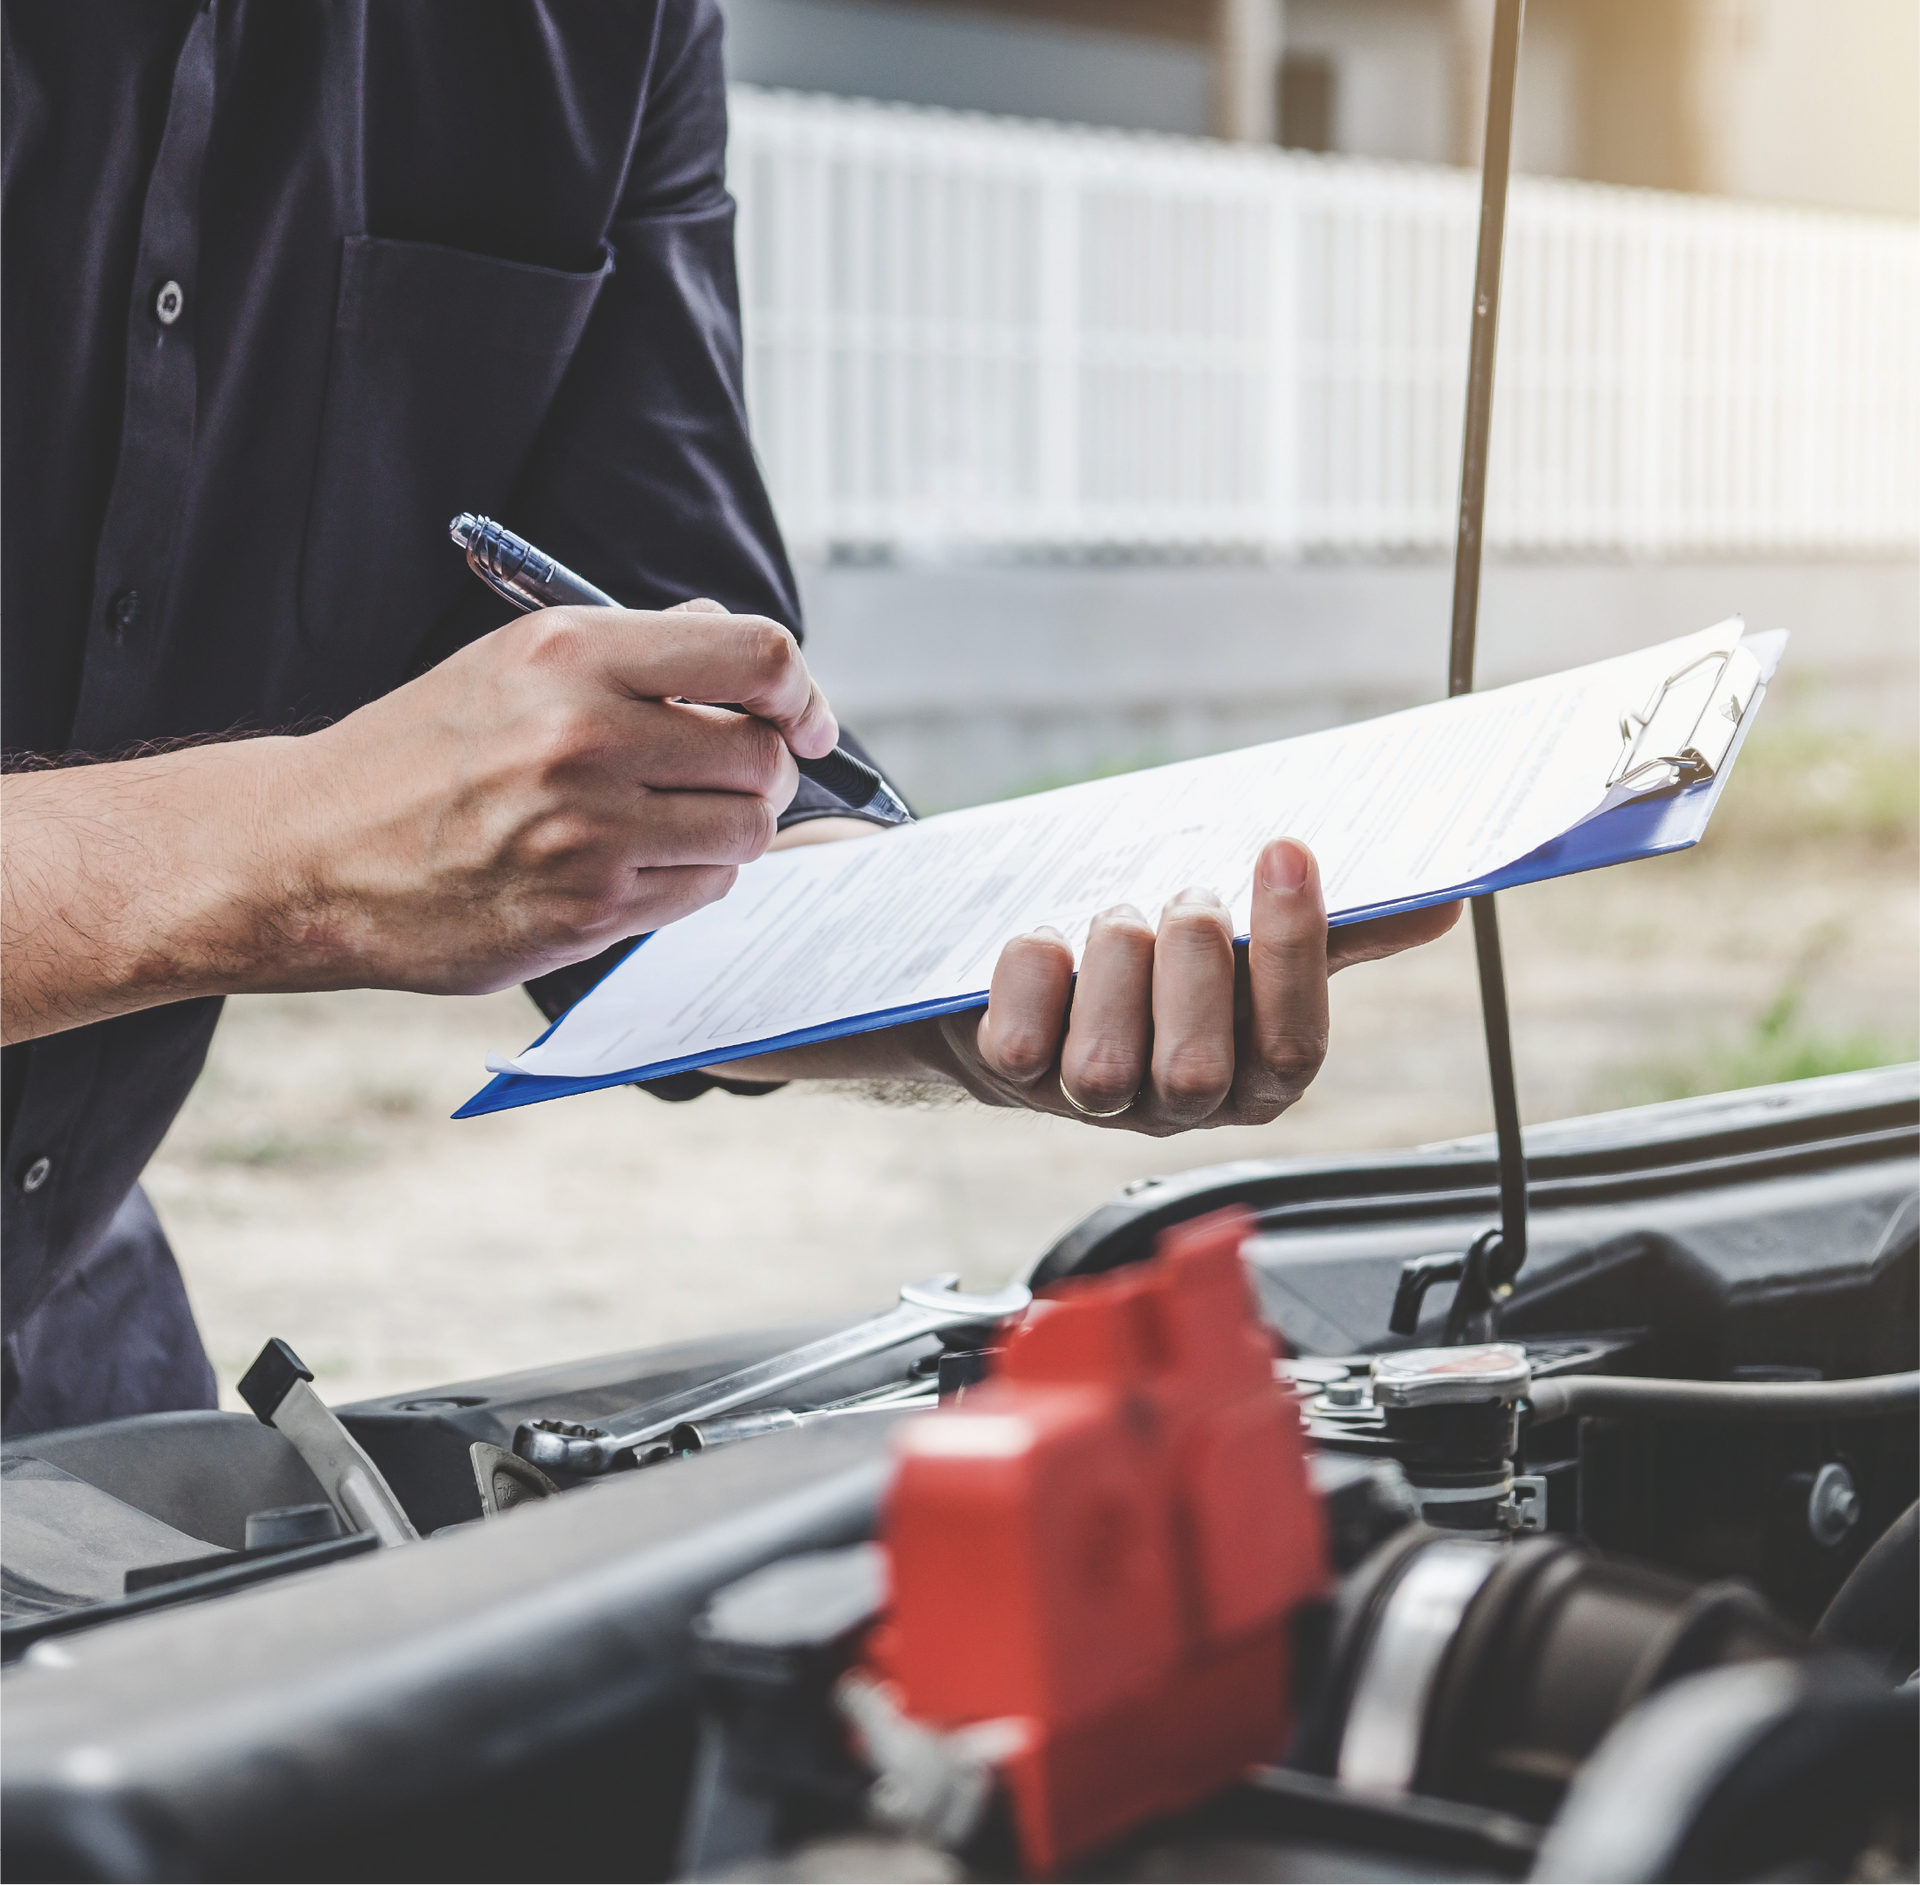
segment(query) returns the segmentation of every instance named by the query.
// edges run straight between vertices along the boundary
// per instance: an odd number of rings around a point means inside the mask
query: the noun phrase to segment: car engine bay
[[[1532,1253],[1510,1296],[1461,1315],[1460,1255],[1496,1207],[1489,1140],[1328,1161],[1247,1162],[1134,1182],[993,1297],[922,1281],[887,1316],[578,1361],[328,1410],[292,1349],[271,1341],[243,1388],[257,1412],[158,1414],[5,1443],[5,1862],[13,1878],[1913,1878],[1915,1862],[1917,1071],[1909,1067],[1634,1109],[1529,1131]]]

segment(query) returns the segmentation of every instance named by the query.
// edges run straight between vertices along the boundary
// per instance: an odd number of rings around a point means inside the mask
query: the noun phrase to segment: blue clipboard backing
[[[1330,921],[1337,927],[1682,850],[1699,843],[1755,719],[1766,689],[1760,686],[1715,777],[1699,784],[1627,801],[1604,809],[1530,854],[1484,879],[1424,896],[1351,910]],[[985,1006],[985,991],[946,1000],[879,1011],[708,1054],[685,1057],[610,1074],[573,1078],[506,1073],[496,1076],[452,1115],[454,1119],[475,1117],[579,1093],[665,1077],[711,1065]],[[561,1024],[557,1019],[532,1045],[540,1045]]]

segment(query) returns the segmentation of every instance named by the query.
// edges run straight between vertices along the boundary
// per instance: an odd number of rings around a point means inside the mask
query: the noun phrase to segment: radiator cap
[[[1508,1402],[1525,1395],[1531,1383],[1530,1367],[1525,1347],[1515,1343],[1490,1343],[1464,1346],[1414,1349],[1376,1356],[1371,1365],[1375,1403],[1382,1408],[1415,1408],[1451,1403]]]

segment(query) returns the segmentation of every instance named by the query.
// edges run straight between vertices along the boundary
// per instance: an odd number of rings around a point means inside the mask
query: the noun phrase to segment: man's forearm
[[[250,987],[266,958],[298,954],[297,916],[274,894],[263,801],[268,779],[294,741],[274,739],[195,748],[148,759],[11,775],[0,789],[5,844],[0,880],[0,1030],[8,1044],[178,1000]]]

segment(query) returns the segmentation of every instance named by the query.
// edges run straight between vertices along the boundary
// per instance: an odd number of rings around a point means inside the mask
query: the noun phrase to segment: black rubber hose
[[[1534,1382],[1527,1395],[1535,1424],[1573,1415],[1618,1415],[1717,1421],[1857,1419],[1920,1410],[1920,1371],[1831,1381],[1735,1383],[1649,1378],[1573,1375]]]
[[[1897,1680],[1911,1673],[1920,1653],[1920,1502],[1910,1506],[1863,1555],[1831,1601],[1815,1629],[1816,1641],[1866,1652],[1886,1661]]]

